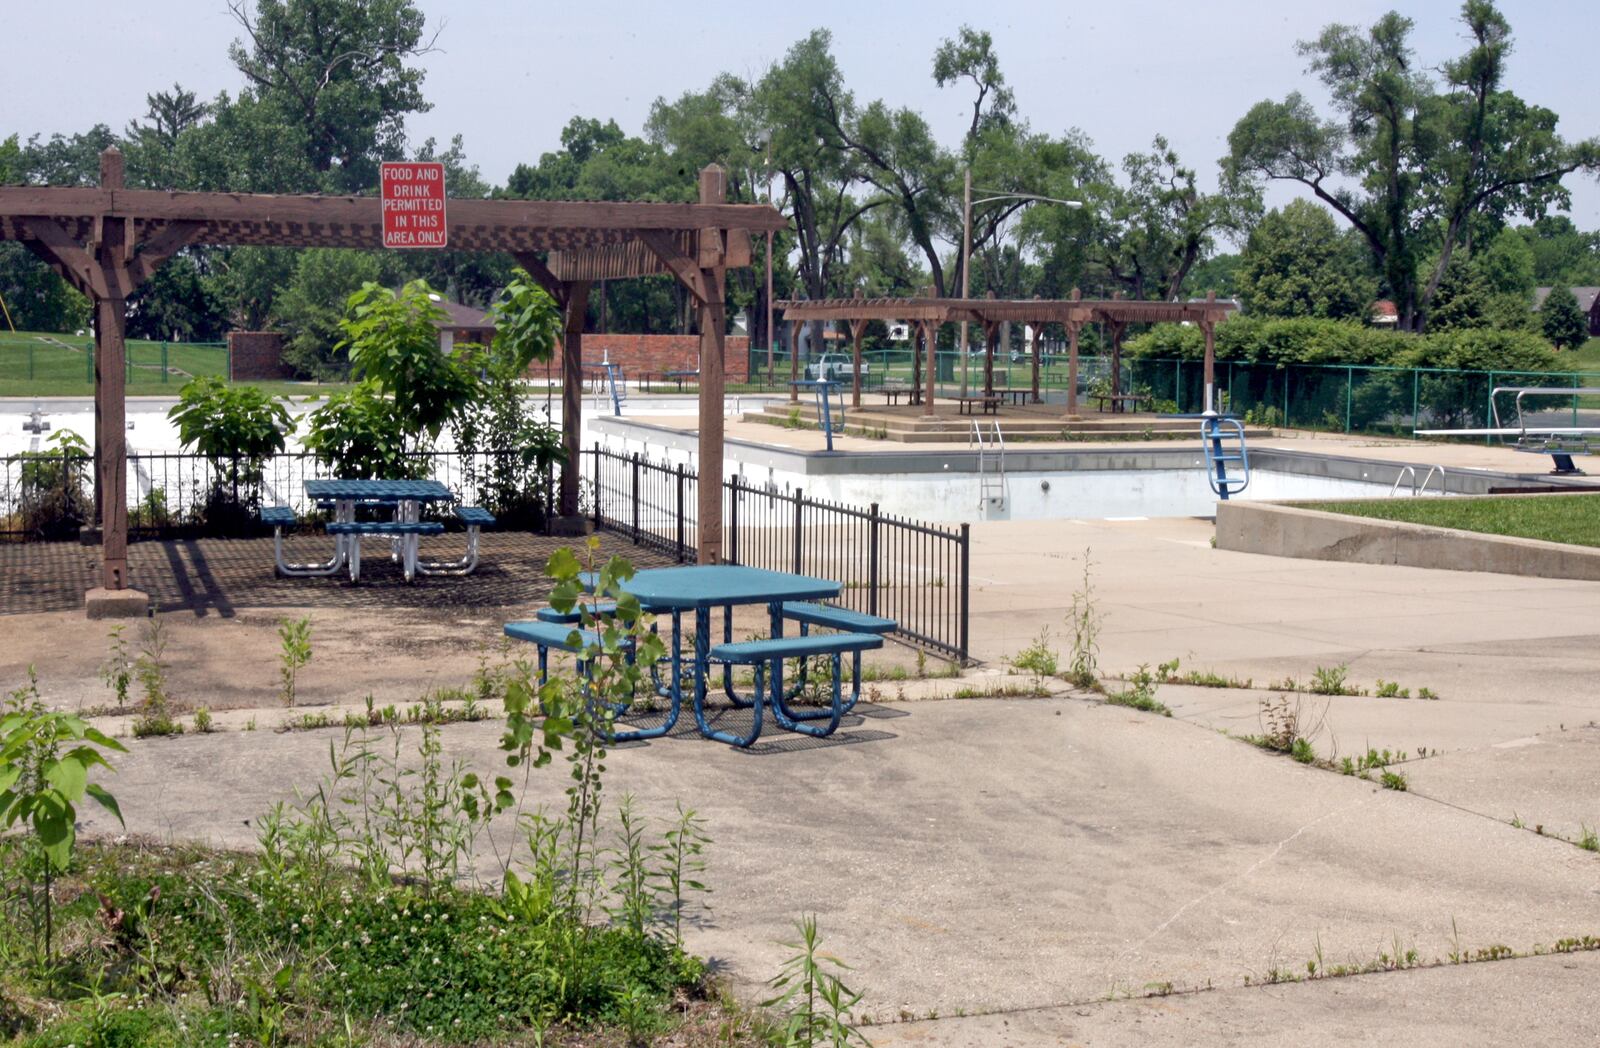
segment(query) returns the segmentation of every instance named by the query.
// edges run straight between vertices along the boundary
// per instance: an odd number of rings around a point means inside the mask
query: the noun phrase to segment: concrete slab
[[[867,1030],[878,1048],[1017,1048],[1039,1045],[1114,1048],[1187,1048],[1198,1045],[1228,1045],[1237,1048],[1278,1048],[1289,1043],[1422,1048],[1458,1048],[1463,1045],[1541,1045],[1600,1042],[1600,997],[1592,991],[1600,977],[1600,954],[1550,956],[1368,975],[1352,978],[1235,989],[971,1017],[901,1023]]]
[[[1583,724],[1598,715],[1595,703],[1562,705],[1383,698],[1371,696],[1324,696],[1296,693],[1287,697],[1301,709],[1302,719],[1319,754],[1326,756],[1350,755],[1365,752],[1368,747],[1406,751],[1414,758],[1422,751],[1446,755],[1469,751],[1489,751],[1504,743]],[[1173,716],[1236,735],[1260,733],[1261,702],[1286,694],[1264,689],[1240,690],[1168,685],[1160,688],[1158,697],[1173,710]]]
[[[1398,942],[1428,959],[1448,952],[1453,919],[1468,947],[1504,943],[1522,949],[1588,931],[1600,889],[1600,858],[1452,807],[1275,759],[1193,724],[1070,699],[942,702],[872,708],[827,744],[781,737],[765,753],[743,753],[695,738],[676,738],[612,752],[606,796],[634,794],[645,813],[665,817],[679,800],[700,810],[713,837],[711,919],[691,933],[688,946],[722,964],[750,995],[779,968],[794,918],[816,912],[830,950],[851,963],[876,1017],[1051,1006],[1172,981],[1179,988],[1234,984],[1278,966],[1300,968],[1319,946],[1328,963],[1364,963]],[[132,831],[236,845],[251,843],[255,816],[325,775],[329,734],[255,732],[132,743],[114,785]],[[447,753],[487,770],[498,765],[495,724],[446,728]],[[565,778],[558,769],[535,776],[536,799],[559,805]],[[115,825],[90,812],[86,832],[115,832]]]
[[[86,618],[92,620],[140,618],[146,615],[149,607],[149,599],[146,593],[131,589],[112,590],[96,586],[86,592],[84,602]]]
[[[1530,831],[1542,826],[1546,832],[1577,841],[1585,830],[1600,833],[1600,728],[1590,723],[1503,739],[1497,743],[1470,752],[1452,753],[1408,766],[1407,775],[1416,793],[1501,821],[1520,818]]]

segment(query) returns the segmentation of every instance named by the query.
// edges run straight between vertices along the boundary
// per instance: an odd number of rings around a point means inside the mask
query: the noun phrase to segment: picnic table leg
[[[701,606],[696,608],[695,659],[695,684],[694,711],[698,727],[703,736],[741,748],[749,747],[760,735],[762,716],[762,692],[758,685],[753,698],[753,722],[750,734],[742,737],[711,728],[705,713],[705,703],[709,670],[709,654],[711,619],[709,607]]]
[[[673,730],[680,715],[682,702],[681,625],[681,612],[674,611],[672,617],[671,678],[673,683],[669,693],[670,705],[666,718],[662,724],[649,728],[613,733],[612,740],[617,742],[638,741],[665,736]]]
[[[735,693],[733,681],[733,666],[725,663],[723,678],[724,692],[729,701],[737,708],[749,708],[754,704],[752,700],[744,699]],[[731,643],[733,639],[733,608],[730,606],[724,609],[724,626],[723,635],[725,643]]]
[[[785,701],[782,683],[782,659],[773,659],[773,675],[771,698],[774,718],[783,729],[817,737],[825,737],[832,734],[838,727],[843,712],[841,675],[842,669],[840,654],[836,653],[831,656],[832,662],[832,702],[829,710],[799,714],[789,709]],[[825,726],[813,726],[802,722],[808,720],[821,719],[825,716],[829,719]]]

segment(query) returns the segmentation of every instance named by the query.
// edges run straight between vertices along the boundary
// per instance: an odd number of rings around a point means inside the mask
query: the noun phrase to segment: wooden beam
[[[109,292],[101,267],[84,246],[70,236],[59,223],[49,219],[26,217],[18,220],[18,224],[32,239],[34,252],[52,260],[52,264],[77,288],[90,297],[106,297]]]
[[[289,223],[380,227],[382,203],[375,197],[259,194],[28,186],[0,188],[0,214],[39,217],[80,218],[96,215],[152,220],[191,220],[212,223]],[[474,228],[516,227],[561,230],[610,230],[620,232],[636,229],[699,231],[708,228],[762,232],[786,230],[788,223],[777,210],[766,204],[702,204],[626,202],[451,199],[447,222],[452,235]]]
[[[160,265],[177,252],[194,243],[205,231],[205,224],[197,222],[172,222],[152,237],[145,240],[139,247],[138,252],[126,267],[131,286],[130,290],[138,288],[149,279]]]
[[[513,255],[514,261],[554,298],[558,306],[564,307],[569,293],[569,285],[555,275],[537,255],[531,252],[518,252]]]
[[[685,286],[700,304],[705,305],[715,294],[704,279],[703,271],[694,260],[683,254],[673,237],[658,230],[640,229],[637,235]]]

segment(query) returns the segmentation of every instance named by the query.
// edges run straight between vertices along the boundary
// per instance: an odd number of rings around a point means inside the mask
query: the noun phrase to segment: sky
[[[653,100],[704,88],[721,70],[756,76],[814,27],[832,29],[835,55],[859,104],[876,98],[921,110],[945,145],[958,143],[970,117],[970,92],[936,87],[931,76],[932,54],[965,23],[989,31],[1021,114],[1037,132],[1086,131],[1101,154],[1115,160],[1164,134],[1205,184],[1213,184],[1228,132],[1253,103],[1299,90],[1320,102],[1324,95],[1294,48],[1330,21],[1367,25],[1392,7],[1417,22],[1413,42],[1423,64],[1432,67],[1465,49],[1458,2],[1341,0],[1340,4],[1260,0],[1078,2],[1026,0],[969,3],[812,0],[805,4],[699,1],[695,3],[520,0],[420,0],[431,25],[444,22],[437,53],[420,58],[432,110],[407,121],[412,144],[462,133],[469,158],[493,183],[502,183],[516,165],[559,147],[559,131],[572,116],[614,118],[628,133],[639,133]],[[66,3],[0,0],[9,45],[0,73],[0,135],[81,131],[100,121],[119,130],[145,111],[144,95],[178,82],[205,98],[241,85],[225,51],[240,31],[221,0],[70,0]],[[1515,38],[1507,85],[1526,100],[1555,110],[1568,140],[1600,135],[1600,75],[1593,66],[1594,0],[1501,0]],[[1600,183],[1592,176],[1568,176],[1574,221],[1583,229],[1600,229]],[[1268,203],[1281,204],[1296,194],[1286,186],[1271,191]]]

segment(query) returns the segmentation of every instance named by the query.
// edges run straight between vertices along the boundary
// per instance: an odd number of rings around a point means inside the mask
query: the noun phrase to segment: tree
[[[935,53],[933,63],[933,76],[937,85],[942,88],[963,80],[972,82],[975,88],[971,119],[966,138],[969,148],[984,128],[1006,125],[1015,113],[1014,96],[1006,85],[993,49],[991,34],[962,25],[955,39],[945,38]]]
[[[1244,230],[1260,206],[1259,192],[1249,185],[1226,181],[1218,193],[1203,193],[1198,189],[1196,171],[1185,166],[1163,136],[1156,135],[1151,153],[1129,153],[1122,162],[1128,185],[1102,184],[1095,192],[1098,216],[1097,259],[1112,279],[1134,298],[1180,299],[1189,272],[1213,247],[1216,234]]]
[[[1450,262],[1439,282],[1429,320],[1430,330],[1445,331],[1489,327],[1492,296],[1490,286],[1480,269],[1469,257],[1457,254]]]
[[[1341,234],[1328,210],[1309,201],[1297,200],[1267,213],[1250,233],[1240,257],[1236,288],[1243,308],[1247,314],[1270,317],[1317,317],[1364,320],[1376,295],[1376,281],[1365,273],[1361,258]]]
[[[203,123],[211,111],[210,105],[199,101],[195,94],[174,83],[172,92],[160,91],[146,96],[147,110],[143,122],[130,122],[125,132],[128,176],[130,182],[152,188],[189,188],[187,179],[177,162],[178,143],[184,134]]]
[[[336,354],[349,298],[367,284],[384,280],[386,267],[393,259],[376,253],[333,248],[316,248],[300,252],[291,278],[273,304],[271,317],[288,333],[283,360],[302,375],[323,380],[342,378],[348,374],[348,362]],[[437,350],[437,334],[433,341]]]
[[[228,56],[249,83],[248,93],[296,130],[300,154],[334,191],[356,191],[376,185],[378,161],[404,158],[404,116],[429,109],[420,91],[425,72],[406,61],[433,52],[437,34],[424,38],[424,16],[410,0],[256,0],[228,0],[228,9],[246,36],[232,43]]]
[[[1545,337],[1558,348],[1571,349],[1583,344],[1588,339],[1588,326],[1587,319],[1580,309],[1575,296],[1568,287],[1557,286],[1552,288],[1541,309],[1541,329]]]
[[[216,341],[223,333],[221,311],[213,299],[196,254],[185,252],[174,256],[158,267],[149,280],[138,288],[128,301],[128,335],[137,338],[188,341]]]
[[[1501,86],[1512,41],[1508,24],[1489,0],[1466,0],[1461,17],[1470,38],[1467,52],[1441,66],[1442,92],[1423,74],[1408,41],[1414,23],[1391,11],[1366,30],[1335,24],[1299,48],[1332,95],[1340,120],[1322,120],[1299,93],[1255,105],[1230,133],[1229,177],[1245,181],[1282,180],[1301,183],[1363,236],[1398,308],[1402,328],[1420,330],[1453,254],[1485,224],[1494,228],[1514,213],[1533,220],[1569,200],[1560,180],[1574,170],[1600,171],[1600,139],[1568,144],[1555,133],[1556,113],[1527,103]],[[1419,274],[1419,258],[1436,244],[1437,262]]]
[[[1586,233],[1579,231],[1570,218],[1563,215],[1548,215],[1516,230],[1532,252],[1534,284],[1541,286],[1564,284],[1571,286],[1600,286],[1600,233]]]
[[[89,301],[17,241],[0,242],[0,299],[4,300],[12,322],[18,330],[71,333],[86,328],[89,322],[90,306]]]

